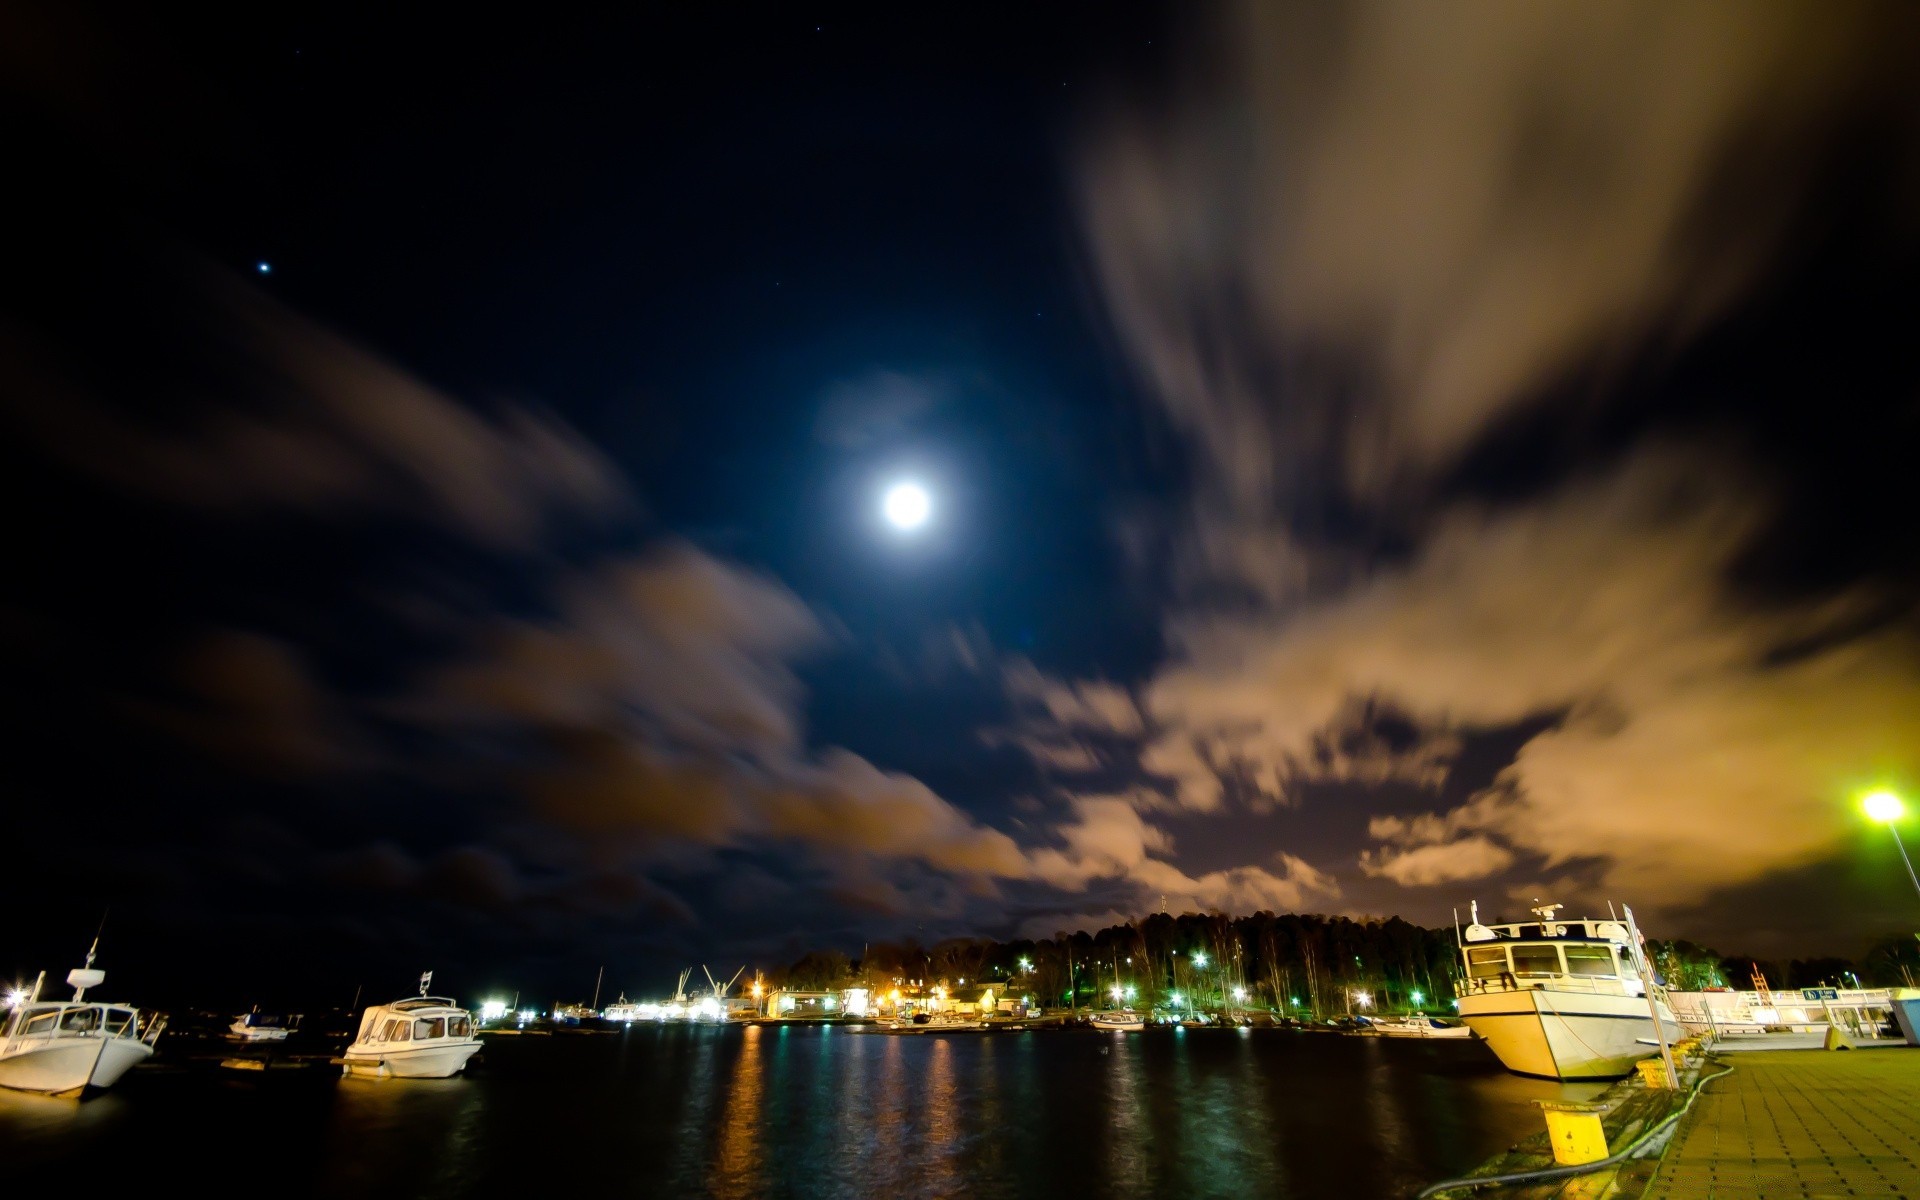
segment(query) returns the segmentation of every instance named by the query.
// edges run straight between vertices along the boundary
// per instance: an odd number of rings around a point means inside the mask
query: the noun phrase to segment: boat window
[[[133,1022],[134,1014],[131,1010],[114,1008],[105,1010],[105,1028],[110,1035],[118,1036],[127,1032]]]
[[[53,1032],[57,1027],[61,1014],[60,1010],[50,1010],[34,1014],[27,1019],[21,1032],[27,1035],[44,1035]]]
[[[99,1014],[97,1010],[90,1008],[67,1009],[63,1014],[60,1027],[64,1032],[80,1033],[93,1032],[99,1025]]]
[[[450,1018],[448,1025],[448,1036],[455,1037],[469,1037],[471,1031],[469,1018],[463,1014]]]
[[[1467,949],[1470,978],[1495,978],[1508,970],[1507,948],[1503,946],[1480,946]]]
[[[1566,945],[1564,949],[1567,973],[1571,975],[1604,977],[1611,978],[1615,976],[1614,959],[1610,947],[1603,945]]]
[[[407,1024],[404,1020],[396,1019],[389,1019],[384,1025],[378,1040],[385,1041],[394,1041],[401,1040],[400,1031]]]
[[[1561,973],[1558,947],[1552,945],[1530,944],[1512,946],[1515,975],[1555,975]]]
[[[445,1036],[445,1018],[421,1018],[414,1021],[413,1036],[415,1040],[439,1039]]]
[[[392,1022],[390,1041],[406,1041],[411,1040],[412,1032],[412,1022],[404,1018]]]
[[[1640,976],[1630,949],[1623,948],[1619,955],[1619,968],[1622,978],[1639,980]]]

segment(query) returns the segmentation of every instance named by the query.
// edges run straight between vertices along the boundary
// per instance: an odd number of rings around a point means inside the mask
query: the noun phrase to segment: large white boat
[[[41,1001],[38,996],[46,974],[42,971],[29,997],[9,1012],[0,1035],[0,1086],[27,1091],[77,1096],[89,1089],[110,1088],[133,1066],[151,1057],[166,1019],[156,1013],[143,1022],[138,1008],[126,1004],[85,1000],[85,991],[104,982],[105,972],[93,969],[94,951],[90,949],[85,967],[71,971],[66,979],[75,992],[70,1001]]]
[[[1459,986],[1459,1017],[1484,1040],[1508,1069],[1522,1074],[1563,1079],[1606,1079],[1629,1074],[1637,1061],[1660,1052],[1654,1013],[1667,1040],[1678,1040],[1684,1032],[1656,987],[1651,1002],[1628,920],[1555,920],[1557,903],[1533,908],[1537,922],[1486,926],[1478,922],[1477,909],[1461,940],[1467,976]]]
[[[470,1012],[447,998],[427,995],[431,972],[422,975],[420,995],[384,1005],[373,1006],[365,1010],[356,1039],[343,1054],[343,1074],[380,1078],[446,1078],[460,1072],[481,1046]]]

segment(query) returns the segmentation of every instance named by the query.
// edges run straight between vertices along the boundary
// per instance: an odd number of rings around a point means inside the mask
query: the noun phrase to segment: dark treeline
[[[1134,1007],[1260,1007],[1300,1016],[1325,1016],[1356,1010],[1448,1008],[1459,963],[1453,930],[1420,928],[1399,918],[1358,921],[1347,918],[1263,912],[1237,919],[1220,914],[1156,915],[1091,933],[1056,933],[1051,939],[1002,941],[954,937],[926,947],[912,941],[870,943],[859,960],[834,951],[815,951],[766,976],[767,984],[815,991],[862,985],[880,991],[895,987],[995,983],[1046,1006],[1111,1004],[1115,988]]]

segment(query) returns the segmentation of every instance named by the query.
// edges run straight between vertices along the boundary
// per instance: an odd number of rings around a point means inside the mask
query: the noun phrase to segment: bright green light
[[[1863,800],[1863,806],[1866,813],[1873,820],[1885,823],[1899,820],[1904,814],[1904,805],[1900,797],[1890,790],[1878,790],[1867,795]]]
[[[1423,993],[1416,990],[1411,993],[1411,1001],[1417,1005],[1423,1002]]]
[[[1177,1007],[1182,1003],[1180,994],[1176,992],[1170,995],[1170,1004],[1175,1007]]]

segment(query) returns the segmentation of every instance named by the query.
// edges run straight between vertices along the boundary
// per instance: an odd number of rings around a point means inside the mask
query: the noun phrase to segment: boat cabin
[[[129,1006],[103,1002],[43,1001],[25,1003],[13,1010],[4,1028],[4,1036],[7,1040],[82,1036],[139,1037],[139,1011]]]
[[[474,1035],[471,1014],[450,999],[422,995],[386,1005],[370,1007],[365,1012],[356,1042],[369,1045],[422,1042],[449,1039],[467,1039]]]
[[[1642,996],[1646,988],[1634,959],[1626,926],[1616,920],[1554,920],[1552,911],[1557,905],[1547,907],[1539,921],[1496,925],[1468,924],[1462,935],[1462,950],[1466,974],[1458,990],[1464,994],[1540,988]]]

